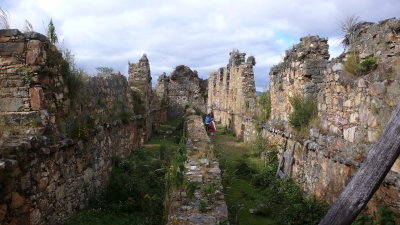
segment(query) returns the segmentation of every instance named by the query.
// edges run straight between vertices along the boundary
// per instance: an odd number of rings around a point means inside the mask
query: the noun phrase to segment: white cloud
[[[256,57],[257,64],[254,69],[257,89],[259,90],[268,86],[268,76],[269,68],[280,61],[285,50],[289,48],[303,36],[317,34],[323,37],[329,37],[330,51],[331,56],[336,56],[342,52],[339,39],[338,24],[348,16],[354,14],[359,15],[361,19],[374,22],[384,19],[397,16],[400,9],[400,0],[388,0],[384,2],[376,0],[341,0],[329,1],[307,0],[300,1],[244,0],[172,0],[168,1],[162,0],[145,1],[119,0],[1,0],[0,5],[10,11],[12,27],[23,29],[25,19],[30,20],[36,30],[43,33],[49,20],[53,18],[59,38],[64,40],[65,44],[76,56],[76,62],[90,72],[94,72],[96,66],[111,66],[127,75],[127,61],[136,62],[146,52],[150,62],[153,80],[164,71],[170,73],[177,65],[184,64],[198,71],[201,77],[206,78],[210,72],[226,65],[228,61],[229,51],[236,48]]]

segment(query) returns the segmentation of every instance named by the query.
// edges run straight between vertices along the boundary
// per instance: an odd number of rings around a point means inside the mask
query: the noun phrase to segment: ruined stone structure
[[[43,35],[36,33],[22,33],[17,30],[0,30],[0,187],[1,191],[0,202],[0,224],[61,224],[77,210],[87,205],[89,199],[99,193],[107,182],[111,169],[111,159],[115,156],[125,157],[133,150],[139,147],[142,141],[148,137],[150,130],[146,127],[157,127],[165,118],[166,111],[160,106],[158,99],[150,86],[143,87],[140,83],[128,82],[126,78],[120,74],[116,74],[94,77],[81,77],[70,70],[67,62],[63,59],[61,54]],[[135,73],[139,75],[147,76],[146,66],[142,57]],[[131,87],[141,89],[147,95],[139,96]]]
[[[234,130],[236,134],[242,138],[250,135],[244,135],[246,128],[242,121],[243,115],[254,116],[256,111],[257,111],[255,82],[254,79],[253,67],[255,64],[255,59],[251,55],[245,63],[245,53],[241,53],[238,51],[234,51],[230,53],[229,63],[225,68],[221,68],[216,72],[210,74],[208,85],[208,102],[207,106],[209,111],[213,111],[216,120],[221,122],[225,125]]]
[[[168,225],[177,224],[200,225],[215,225],[228,220],[228,213],[227,206],[224,199],[223,189],[221,175],[221,171],[213,153],[214,149],[206,132],[204,126],[203,121],[201,116],[192,115],[187,118],[187,132],[188,162],[184,164],[187,170],[185,175],[189,182],[197,182],[197,186],[191,198],[185,188],[178,188],[173,192],[169,210],[168,221]]]
[[[144,137],[147,139],[151,134],[153,130],[157,130],[158,128],[160,117],[162,121],[166,121],[166,116],[165,109],[168,107],[165,105],[161,105],[160,99],[157,94],[155,90],[152,89],[151,76],[150,69],[150,65],[146,55],[144,54],[138,63],[129,63],[129,69],[128,71],[129,75],[128,82],[131,89],[136,91],[136,95],[139,95],[143,104],[144,109],[143,113],[147,114],[146,121],[145,133]],[[163,108],[163,110],[159,109]]]
[[[271,118],[261,126],[261,134],[287,151],[294,148],[294,164],[289,166],[291,175],[305,190],[332,204],[365,158],[369,149],[378,139],[400,98],[400,19],[390,19],[376,23],[362,23],[357,26],[355,41],[348,46],[347,51],[337,58],[329,60],[327,40],[316,36],[308,36],[301,39],[300,43],[287,51],[283,62],[271,69],[270,76],[270,90],[272,105]],[[254,89],[254,83],[245,79],[252,72],[242,71],[244,67],[249,67],[248,63],[244,63],[243,56],[239,55],[240,60],[231,60],[227,67],[209,75],[209,90],[208,109],[213,111],[216,119],[221,121],[223,125],[229,126],[237,135],[248,141],[253,139],[257,134],[255,129],[257,105],[251,97],[255,92],[232,92],[232,90]],[[296,135],[288,125],[288,119],[292,109],[289,99],[296,94],[314,98],[318,106],[318,115],[319,121],[310,128],[310,134],[304,137]],[[398,212],[400,208],[400,160],[398,159],[381,186],[369,203],[369,207],[373,210],[381,203],[385,203]],[[370,71],[353,71],[346,69],[355,58],[358,65],[365,59],[373,59],[377,61],[378,66]],[[229,82],[239,76],[242,82]],[[249,108],[255,108],[255,112],[247,112]],[[227,69],[234,72],[226,73]],[[224,93],[230,93],[229,97]]]
[[[179,117],[183,116],[186,105],[192,104],[198,109],[206,113],[206,95],[207,81],[202,79],[198,77],[197,71],[192,71],[189,67],[182,65],[176,67],[169,77],[164,73],[158,79],[156,88],[157,94],[165,100],[168,104],[168,117]]]

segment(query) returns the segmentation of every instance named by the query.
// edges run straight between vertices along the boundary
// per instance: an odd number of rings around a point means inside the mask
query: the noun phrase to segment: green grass
[[[249,180],[243,177],[238,176],[235,174],[237,165],[239,159],[246,158],[250,161],[249,166],[256,171],[259,172],[264,168],[264,164],[261,160],[250,156],[255,152],[243,143],[237,143],[235,137],[226,135],[222,135],[221,128],[216,136],[215,140],[218,159],[224,172],[223,175],[223,180],[225,199],[227,203],[229,212],[229,219],[231,224],[258,225],[275,224],[273,218],[251,214],[249,213],[249,209],[254,209],[262,202],[258,200],[263,198],[262,194],[257,187],[253,186]]]
[[[299,186],[292,181],[284,181],[275,177],[277,166],[276,147],[268,144],[268,142],[260,137],[252,144],[237,143],[235,137],[223,135],[221,130],[216,136],[215,140],[217,153],[220,164],[223,171],[223,181],[225,198],[228,206],[230,223],[238,225],[279,224],[288,224],[292,225],[299,224],[317,224],[327,210],[326,204],[315,200],[311,197],[305,198],[303,192]],[[266,151],[268,164],[265,164],[260,158],[260,154],[262,150]],[[255,214],[250,214],[248,209],[256,209],[259,204],[265,205]]]

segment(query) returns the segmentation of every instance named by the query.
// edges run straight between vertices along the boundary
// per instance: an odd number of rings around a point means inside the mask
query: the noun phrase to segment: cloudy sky
[[[162,72],[169,74],[178,65],[184,64],[199,72],[200,77],[207,78],[209,73],[227,64],[229,53],[232,49],[237,49],[255,57],[257,62],[255,69],[256,85],[259,92],[268,86],[268,73],[271,66],[281,61],[284,51],[299,41],[300,36],[315,35],[329,38],[331,56],[336,56],[341,53],[339,24],[348,16],[357,15],[361,20],[375,22],[388,18],[400,16],[400,0],[394,0],[245,0],[112,0],[0,0],[0,7],[9,12],[11,27],[23,30],[25,18],[31,22],[35,31],[43,33],[50,19],[53,19],[59,39],[63,41],[63,45],[74,53],[78,65],[90,73],[94,73],[97,66],[108,66],[127,75],[128,61],[136,62],[145,52],[149,59],[154,83]]]

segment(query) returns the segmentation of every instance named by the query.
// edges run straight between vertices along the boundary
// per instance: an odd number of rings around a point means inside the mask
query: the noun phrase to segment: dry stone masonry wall
[[[183,116],[185,108],[189,104],[196,107],[199,111],[206,112],[206,95],[207,81],[202,79],[198,77],[197,71],[192,71],[189,67],[182,65],[176,67],[169,77],[164,72],[158,79],[156,88],[157,94],[165,100],[168,104],[168,117],[179,117]]]
[[[301,39],[299,44],[287,51],[283,62],[270,70],[270,92],[272,104],[271,118],[261,126],[261,134],[269,140],[282,146],[284,151],[289,151],[294,144],[294,163],[288,171],[305,190],[328,202],[333,203],[367,155],[370,147],[377,141],[400,98],[400,20],[395,18],[375,23],[362,23],[357,26],[355,38],[344,53],[337,58],[329,60],[327,39],[316,36],[308,36]],[[239,77],[244,81],[252,72],[240,71],[245,66],[243,58],[239,53],[238,60],[231,60],[227,67],[209,75],[209,89],[208,110],[214,112],[215,118],[233,130],[237,136],[249,142],[257,135],[255,124],[259,122],[254,119],[255,112],[249,112],[248,108],[259,107],[248,98],[246,103],[246,97],[254,94],[254,88],[247,88],[253,84],[244,82],[226,82]],[[289,116],[293,109],[288,99],[297,94],[315,99],[318,107],[318,120],[310,129],[309,135],[300,137],[295,135],[289,126]],[[400,210],[400,160],[398,159],[379,189],[369,203],[370,209],[374,210],[384,202],[397,212]],[[363,60],[376,60],[377,65],[370,70],[360,69]],[[250,90],[250,92],[239,92],[244,89]],[[357,70],[351,70],[352,66],[356,66]],[[243,63],[238,65],[232,61]],[[230,73],[225,72],[229,69]]]
[[[221,172],[219,165],[215,158],[212,145],[204,127],[203,121],[201,116],[192,115],[187,118],[187,132],[188,162],[184,164],[187,170],[185,177],[190,182],[196,182],[197,186],[191,198],[187,190],[179,188],[173,192],[173,196],[171,201],[168,219],[168,224],[191,225],[211,225],[220,224],[227,221],[228,217],[228,213],[227,206],[224,199]]]
[[[153,128],[165,119],[166,111],[161,107],[157,96],[150,86],[132,83],[119,73],[94,77],[80,76],[71,71],[67,62],[63,59],[61,54],[43,35],[36,33],[22,33],[17,30],[0,30],[0,187],[1,191],[0,202],[0,224],[61,224],[77,210],[83,208],[93,196],[99,193],[107,182],[111,169],[111,159],[115,156],[126,157],[146,139]],[[136,70],[137,76],[148,76],[147,70]],[[145,67],[143,57],[138,64]],[[142,90],[143,95],[136,93],[136,89]]]

